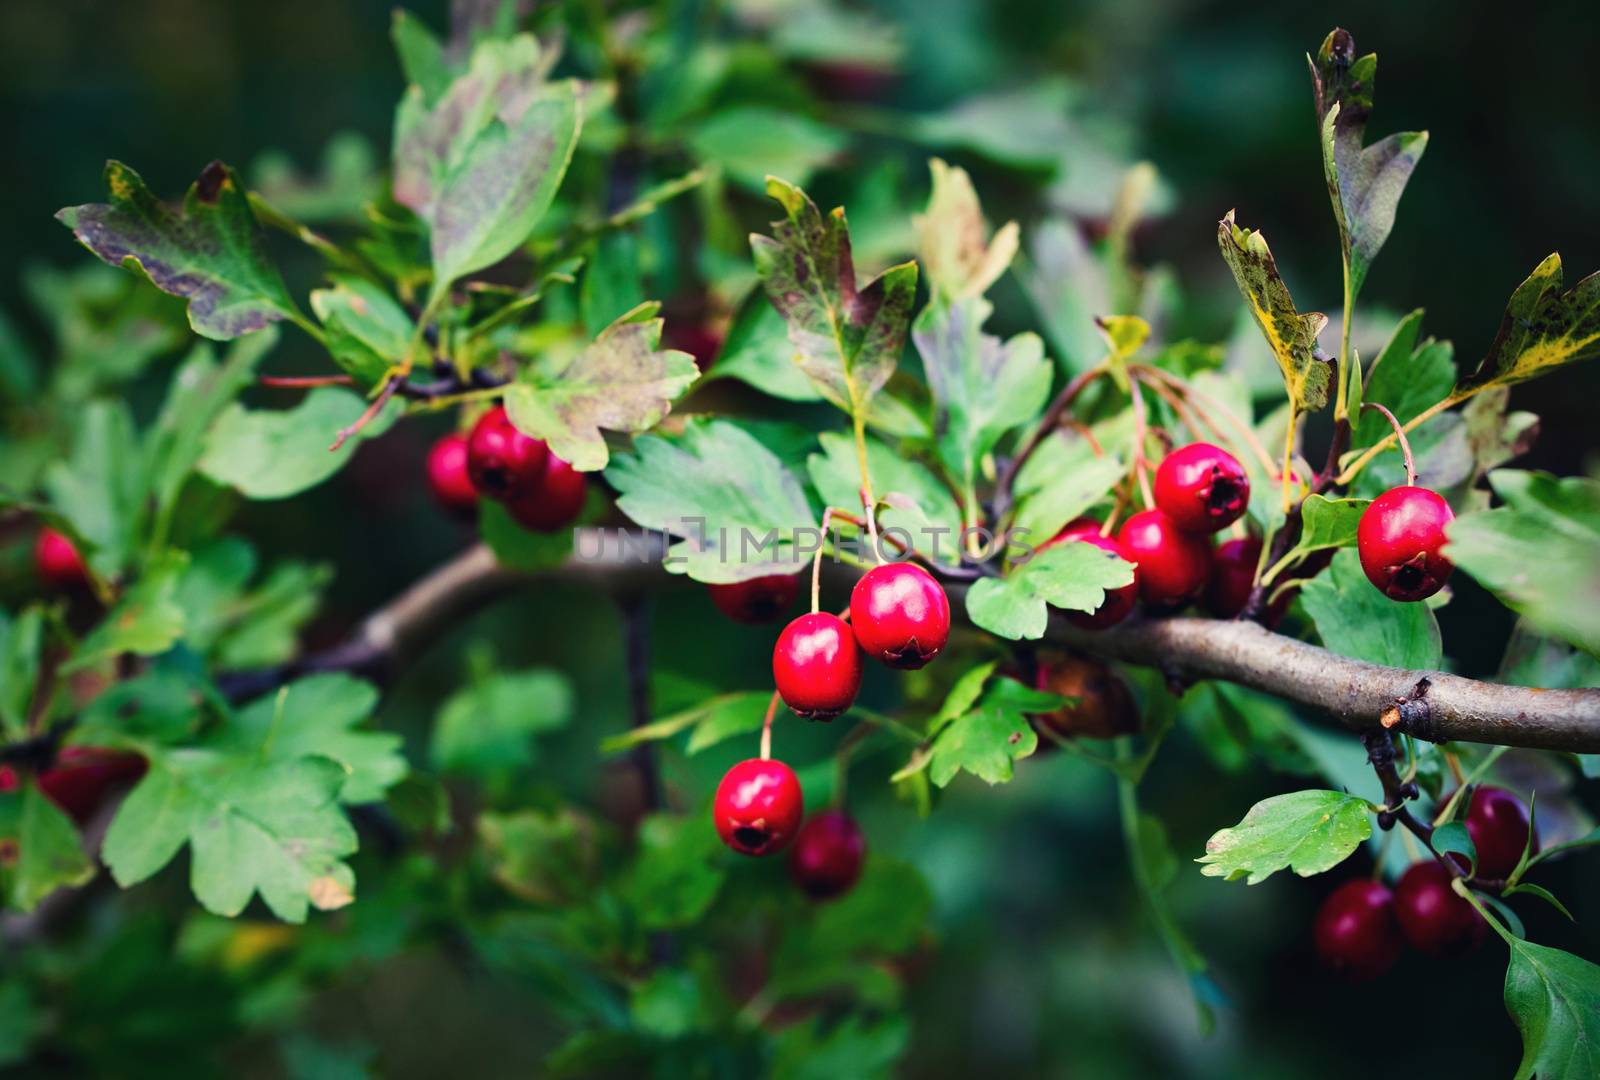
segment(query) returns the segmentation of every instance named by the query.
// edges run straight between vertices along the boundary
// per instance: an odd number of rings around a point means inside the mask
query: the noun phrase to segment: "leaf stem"
[[[1403,455],[1407,486],[1415,486],[1416,470],[1412,451],[1404,430],[1394,415],[1387,407],[1375,402],[1363,402],[1361,408],[1363,412],[1370,410],[1381,413],[1392,427],[1395,437],[1398,441]]]
[[[1145,403],[1137,380],[1129,379],[1129,386],[1134,418],[1132,444],[1132,469],[1138,483],[1140,493],[1147,508],[1153,508],[1155,504],[1148,474],[1148,465],[1145,454],[1148,429]]]
[[[820,607],[820,567],[825,543],[819,543],[816,551],[813,556],[811,588],[811,614],[818,614]],[[834,508],[828,506],[824,511],[821,522],[821,529],[824,539],[827,537],[830,524],[834,515]]]
[[[1291,397],[1286,432],[1281,484],[1282,510],[1287,515],[1292,504],[1291,491],[1293,473],[1292,462],[1297,416],[1297,409],[1294,401]]]
[[[1108,364],[1103,361],[1099,365],[1077,375],[1061,390],[1042,416],[1037,426],[1008,462],[997,479],[994,510],[996,521],[1003,517],[1013,501],[1013,492],[1015,481],[1023,466],[1047,436],[1056,429],[1069,406],[1094,380],[1110,371]]]
[[[1396,442],[1396,434],[1391,434],[1369,448],[1340,472],[1335,482],[1338,486],[1347,486],[1371,460]],[[1465,401],[1475,394],[1478,388],[1451,393],[1402,425],[1401,431],[1410,432],[1423,423],[1451,407]]]
[[[865,432],[865,407],[858,403],[856,408],[852,410],[853,430],[861,481],[860,495],[873,554],[879,564],[884,561],[879,544],[875,519],[876,501],[872,488]]]
[[[1229,422],[1239,433],[1242,440],[1262,465],[1265,472],[1270,476],[1277,469],[1277,463],[1250,426],[1214,397],[1186,382],[1158,368],[1148,365],[1131,365],[1130,370],[1136,368],[1141,372],[1162,380],[1192,403],[1205,404]]]
[[[1348,253],[1342,256],[1343,284],[1343,309],[1341,319],[1341,337],[1338,364],[1338,384],[1334,415],[1335,421],[1346,418],[1348,411],[1348,392],[1351,376],[1351,342],[1353,311],[1353,296]]]

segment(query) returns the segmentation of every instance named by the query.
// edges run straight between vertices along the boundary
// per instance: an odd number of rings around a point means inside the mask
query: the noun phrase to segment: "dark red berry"
[[[1434,491],[1414,486],[1403,486],[1389,490],[1371,502],[1358,523],[1357,548],[1363,570],[1370,581],[1389,598],[1399,601],[1419,601],[1437,593],[1448,579],[1454,566],[1441,552],[1446,541],[1445,528],[1455,517],[1447,502]]]
[[[1030,718],[1036,730],[1046,730],[1061,738],[1080,736],[1105,739],[1138,732],[1140,725],[1138,711],[1131,692],[1124,681],[1101,661],[1086,657],[1068,655],[1038,664],[1035,680],[1036,688],[1071,699],[1070,703],[1051,713],[1034,714]],[[1052,740],[1042,737],[1040,747],[1051,744]]]
[[[1102,528],[1102,524],[1088,517],[1077,517],[1064,526],[1051,538],[1039,547],[1040,551],[1072,539],[1082,539],[1089,535],[1100,535]]]
[[[1157,608],[1179,608],[1196,598],[1210,577],[1211,547],[1204,535],[1182,531],[1159,509],[1135,513],[1122,526],[1117,539],[1127,558],[1136,563],[1138,584],[1144,601]]]
[[[781,574],[764,576],[727,584],[715,584],[708,586],[711,598],[716,607],[734,621],[746,624],[759,624],[773,621],[791,608],[798,594],[800,583],[797,575]]]
[[[1157,469],[1154,485],[1155,504],[1180,528],[1188,532],[1210,533],[1218,531],[1239,519],[1247,508],[1250,491],[1249,479],[1239,461],[1230,453],[1210,443],[1192,443],[1168,454]]]
[[[584,506],[587,490],[585,475],[551,453],[546,452],[543,476],[538,482],[516,492],[506,503],[508,512],[523,528],[539,532],[556,532],[572,524],[579,516]]]
[[[777,760],[749,759],[731,767],[719,784],[713,800],[713,820],[719,836],[733,850],[750,856],[763,856],[782,850],[794,837],[803,817],[803,795],[798,779],[790,767]]]
[[[915,669],[923,667],[941,651],[949,639],[950,609],[944,589],[925,569],[913,563],[889,563],[874,567],[859,579],[852,590],[850,608],[853,633],[864,652],[892,668]]]
[[[781,698],[792,711],[806,719],[829,720],[847,710],[855,699],[862,678],[862,664],[856,639],[848,624],[833,614],[813,612],[796,618],[782,631],[775,646],[773,660],[774,679]]]
[[[1418,951],[1431,956],[1441,956],[1464,951],[1481,941],[1488,927],[1468,901],[1454,892],[1451,886],[1452,875],[1437,859],[1413,864],[1401,877],[1394,892],[1395,914],[1405,938]]]
[[[85,564],[73,541],[64,534],[52,528],[43,527],[37,536],[34,548],[34,558],[36,569],[40,577],[51,586],[61,589],[72,589],[81,587],[88,582],[88,572]]]
[[[708,323],[669,318],[662,339],[665,347],[688,353],[694,360],[698,369],[703,372],[710,368],[721,351],[724,343],[724,334],[715,326]]]
[[[1255,571],[1262,549],[1261,541],[1252,537],[1231,539],[1217,546],[1213,554],[1211,574],[1204,598],[1207,610],[1217,618],[1232,619],[1244,610],[1253,587]]]
[[[458,432],[446,435],[435,442],[429,452],[426,464],[428,484],[434,499],[446,511],[459,517],[470,517],[476,510],[479,495],[468,471],[468,441],[465,435]]]
[[[1345,883],[1328,896],[1319,909],[1314,922],[1313,936],[1316,949],[1323,962],[1333,970],[1354,980],[1370,980],[1385,974],[1396,960],[1402,945],[1401,931],[1395,917],[1394,896],[1382,883],[1365,880],[1352,880]]]
[[[1466,828],[1473,841],[1477,856],[1477,877],[1488,879],[1506,879],[1520,860],[1529,837],[1530,815],[1528,806],[1516,795],[1504,789],[1490,786],[1479,786],[1474,790],[1465,818]],[[1466,860],[1453,855],[1463,867],[1467,866]],[[1535,836],[1532,851],[1538,852],[1538,844]]]
[[[829,810],[813,816],[802,826],[790,852],[789,865],[792,878],[798,887],[815,899],[823,900],[838,897],[851,889],[859,878],[865,857],[865,839],[860,829],[848,814],[837,810]]]
[[[513,426],[503,406],[495,406],[480,417],[468,437],[468,470],[477,492],[486,497],[505,501],[543,482],[548,451],[544,442],[525,435]]]
[[[117,785],[134,781],[143,776],[149,764],[140,754],[106,748],[73,746],[63,749],[57,756],[55,764],[39,773],[37,779],[40,791],[81,825],[90,819],[103,803],[108,792]]]

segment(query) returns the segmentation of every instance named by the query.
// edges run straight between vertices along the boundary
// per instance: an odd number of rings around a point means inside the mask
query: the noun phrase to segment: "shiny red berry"
[[[1119,623],[1131,613],[1139,596],[1139,579],[1136,571],[1134,580],[1125,586],[1107,591],[1099,607],[1091,612],[1068,611],[1064,613],[1068,622],[1083,629],[1096,630],[1104,629]],[[1077,521],[1070,524],[1043,546],[1040,550],[1066,542],[1082,542],[1101,549],[1108,556],[1135,562],[1134,557],[1127,553],[1116,539],[1101,534],[1099,524],[1080,518],[1081,526]]]
[[[73,746],[61,750],[52,766],[38,773],[37,780],[40,791],[81,825],[90,819],[103,803],[108,792],[117,785],[130,783],[144,775],[149,764],[140,754],[106,748]]]
[[[797,575],[781,574],[764,576],[727,584],[715,584],[708,586],[711,599],[718,609],[735,622],[747,624],[759,624],[773,621],[791,608],[799,592],[800,582]]]
[[[1402,945],[1401,932],[1395,916],[1394,897],[1390,890],[1379,882],[1353,879],[1340,886],[1323,902],[1315,918],[1313,933],[1315,947],[1322,961],[1333,970],[1354,980],[1370,980],[1385,974],[1396,960]]]
[[[431,493],[441,508],[456,516],[469,517],[477,510],[478,494],[468,470],[468,441],[466,435],[456,432],[444,436],[435,442],[429,452],[426,463],[427,477]]]
[[[64,534],[52,528],[43,527],[37,536],[33,552],[36,570],[41,578],[51,586],[61,589],[73,589],[85,585],[88,580],[87,568],[73,541]]]
[[[719,784],[713,800],[713,821],[719,836],[733,850],[750,856],[763,856],[782,850],[795,837],[803,816],[803,795],[798,779],[790,767],[777,760],[749,759],[731,767]]]
[[[586,499],[587,485],[585,474],[574,469],[565,461],[546,451],[542,479],[518,491],[507,502],[507,511],[521,526],[532,531],[552,533],[571,525],[580,515]]]
[[[1182,531],[1159,508],[1135,513],[1122,526],[1117,539],[1127,558],[1136,563],[1137,579],[1141,594],[1146,603],[1158,608],[1178,608],[1196,598],[1208,581],[1211,567],[1211,546],[1203,535]]]
[[[1479,786],[1473,792],[1465,818],[1466,828],[1473,841],[1477,856],[1477,877],[1488,879],[1503,879],[1509,876],[1520,860],[1529,837],[1530,825],[1530,809],[1518,796],[1504,789],[1490,786]],[[1538,852],[1538,842],[1535,836],[1532,851]]]
[[[524,434],[513,426],[503,406],[495,406],[479,418],[468,437],[468,468],[471,479],[478,492],[485,497],[505,501],[542,483],[548,451],[545,443]]]
[[[1189,532],[1210,533],[1218,531],[1239,519],[1247,508],[1250,491],[1249,479],[1239,461],[1230,453],[1210,443],[1192,443],[1167,454],[1157,469],[1154,485],[1155,503],[1179,528]]]
[[[1217,618],[1232,619],[1244,610],[1253,587],[1255,571],[1262,549],[1261,541],[1252,537],[1231,539],[1217,546],[1213,554],[1211,576],[1207,586],[1204,599],[1207,610]]]
[[[1401,877],[1394,891],[1395,914],[1405,938],[1418,951],[1431,956],[1441,956],[1464,951],[1481,941],[1488,927],[1468,901],[1455,893],[1451,886],[1452,875],[1437,859],[1413,864]]]
[[[828,613],[808,613],[790,622],[780,634],[773,655],[774,679],[781,698],[792,711],[806,719],[829,720],[847,710],[855,699],[862,678],[862,663],[855,636],[843,619]]]
[[[798,887],[813,898],[821,900],[838,897],[851,889],[860,876],[865,856],[865,839],[860,829],[851,817],[842,811],[829,810],[813,816],[802,826],[789,855],[790,875]]]
[[[1446,541],[1445,528],[1455,517],[1447,502],[1434,491],[1414,486],[1401,486],[1383,493],[1368,506],[1358,523],[1357,548],[1362,568],[1371,582],[1389,598],[1399,601],[1419,601],[1437,593],[1449,578],[1454,565],[1440,553]]]
[[[888,563],[874,567],[859,579],[852,590],[850,606],[851,622],[857,642],[868,655],[895,669],[919,669],[931,661],[947,644],[950,628],[950,607],[945,591],[926,569],[911,563]]]

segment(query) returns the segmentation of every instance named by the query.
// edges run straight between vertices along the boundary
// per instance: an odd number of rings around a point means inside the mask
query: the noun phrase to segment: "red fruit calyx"
[[[1357,550],[1363,570],[1374,586],[1391,599],[1404,602],[1420,601],[1438,592],[1450,577],[1454,565],[1441,553],[1446,541],[1446,527],[1455,517],[1447,502],[1436,493],[1423,487],[1405,486],[1390,489],[1373,501],[1363,513],[1357,530]]]
[[[1443,956],[1465,951],[1481,941],[1489,928],[1468,901],[1452,891],[1452,874],[1437,860],[1416,863],[1403,874],[1394,891],[1395,914],[1406,940],[1419,951],[1429,956]]]
[[[426,470],[429,487],[432,495],[441,508],[455,516],[469,517],[476,511],[479,493],[471,478],[468,468],[468,441],[466,436],[457,431],[446,435],[436,441],[430,449],[426,463]]]
[[[713,800],[713,821],[718,834],[726,845],[739,853],[752,856],[763,856],[782,850],[795,837],[803,816],[803,793],[793,769],[782,762],[768,759],[749,759],[731,767],[719,784]]]
[[[468,436],[468,470],[475,488],[482,496],[506,502],[540,485],[543,479],[548,450],[544,442],[527,436],[513,426],[504,407],[497,405],[481,416]]]
[[[1314,944],[1321,959],[1331,969],[1354,980],[1370,980],[1385,974],[1396,960],[1402,945],[1401,931],[1395,916],[1394,895],[1380,882],[1353,879],[1345,883],[1328,896],[1319,909],[1313,927]]]
[[[33,554],[36,570],[41,578],[56,589],[71,589],[80,587],[88,583],[87,568],[76,546],[70,538],[55,529],[43,527],[36,538]]]
[[[888,563],[870,569],[853,587],[850,604],[851,622],[856,640],[863,651],[888,666],[906,670],[921,668],[938,655],[948,641],[950,626],[950,606],[942,586],[923,567],[910,563]]]
[[[708,585],[708,590],[715,606],[730,619],[743,624],[759,624],[773,621],[791,608],[799,592],[800,583],[797,575],[780,574],[759,577],[733,583]]]
[[[1250,492],[1248,476],[1239,461],[1227,451],[1208,443],[1193,443],[1167,454],[1157,469],[1154,485],[1155,505],[1181,529],[1190,532],[1213,533],[1238,520],[1247,508]]]
[[[783,629],[774,648],[773,665],[775,683],[782,700],[797,715],[809,720],[830,720],[846,711],[854,701],[860,685],[862,674],[860,651],[850,626],[833,614],[813,612],[796,618]]]
[[[851,817],[842,811],[828,810],[812,817],[802,826],[790,851],[789,866],[792,879],[800,889],[815,899],[824,900],[838,897],[849,891],[860,877],[866,850],[864,835]]]
[[[1156,608],[1179,608],[1193,600],[1205,586],[1210,576],[1212,554],[1210,544],[1202,535],[1181,530],[1159,508],[1135,513],[1122,526],[1117,539],[1127,558],[1136,563],[1137,579],[1143,599]]]
[[[552,533],[571,525],[581,514],[587,495],[586,475],[574,469],[564,460],[546,451],[542,476],[511,496],[506,503],[508,512],[519,524],[530,531]]]

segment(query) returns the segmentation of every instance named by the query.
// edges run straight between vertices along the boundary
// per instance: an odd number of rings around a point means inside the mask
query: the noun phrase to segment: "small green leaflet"
[[[413,320],[388,291],[367,279],[351,276],[334,276],[332,287],[313,291],[310,297],[312,309],[324,327],[327,347],[334,360],[363,388],[379,384],[393,365],[400,364],[407,356],[415,330]]]
[[[769,176],[766,191],[784,206],[786,219],[773,223],[773,238],[755,234],[750,237],[755,266],[770,299],[787,320],[796,363],[829,401],[853,415],[865,415],[873,395],[885,384],[897,366],[903,348],[918,276],[915,262],[892,267],[862,287],[856,280],[848,227],[841,207],[825,217],[799,187]]]
[[[647,930],[667,930],[693,925],[705,914],[720,892],[726,873],[719,858],[720,848],[708,817],[656,813],[645,819],[638,832],[639,855],[623,884],[622,895],[634,909],[641,926]]]
[[[250,499],[265,500],[287,498],[323,482],[344,465],[361,441],[382,434],[402,412],[401,404],[392,400],[379,415],[337,450],[329,451],[329,443],[337,431],[353,423],[368,406],[358,395],[335,387],[319,387],[311,390],[296,407],[280,410],[250,410],[235,402],[219,415],[208,435],[198,470],[217,483],[232,487]]]
[[[1396,327],[1387,343],[1368,369],[1362,394],[1363,400],[1385,405],[1404,424],[1450,394],[1456,379],[1451,342],[1428,338],[1419,342],[1423,310],[1417,309],[1408,314]],[[1352,417],[1351,447],[1356,449],[1372,445],[1389,436],[1393,430],[1381,414],[1371,410]]]
[[[1505,506],[1462,515],[1448,526],[1445,555],[1539,629],[1600,655],[1600,604],[1591,602],[1600,591],[1600,482],[1580,477],[1558,479],[1548,474],[1504,469],[1489,473],[1489,483]]]
[[[643,726],[607,737],[600,742],[600,750],[605,753],[616,753],[644,743],[670,738],[693,727],[686,752],[693,754],[737,735],[759,731],[771,693],[764,691],[739,691],[716,696]]]
[[[1373,106],[1376,53],[1356,58],[1353,40],[1348,32],[1337,28],[1329,34],[1314,57],[1308,57],[1321,133],[1324,172],[1350,274],[1351,299],[1359,293],[1370,266],[1392,230],[1397,207],[1409,178],[1427,146],[1428,132],[1396,132],[1363,149],[1365,128]]]
[[[1318,335],[1328,320],[1321,312],[1298,313],[1262,233],[1237,226],[1231,209],[1219,223],[1218,244],[1250,311],[1279,364],[1290,400],[1300,411],[1313,412],[1327,404],[1332,366],[1314,355]]]
[[[1090,544],[1073,541],[1054,545],[1041,552],[1003,578],[982,578],[969,588],[966,600],[968,615],[976,625],[1009,640],[1042,638],[1048,622],[1047,605],[1067,610],[1093,612],[1103,603],[1105,591],[1125,586],[1133,581],[1133,565]]]
[[[480,499],[478,505],[478,526],[480,537],[493,553],[497,563],[507,569],[530,572],[557,567],[571,556],[574,544],[574,532],[567,528],[551,533],[532,531],[519,524],[502,504],[494,500]]]
[[[876,439],[867,438],[868,465],[878,497],[888,504],[878,512],[879,533],[905,540],[938,561],[952,563],[960,560],[961,513],[953,496],[936,475],[921,462],[898,453]],[[807,460],[807,471],[820,498],[827,505],[858,513],[862,483],[854,442],[847,434],[823,431],[818,438],[823,453],[812,453]]]
[[[574,708],[574,694],[570,681],[560,672],[544,669],[494,673],[452,695],[441,708],[432,735],[430,759],[434,767],[444,773],[463,773],[484,776],[530,766],[535,759],[534,736],[561,728],[570,722]]]
[[[945,787],[959,771],[966,771],[992,785],[1012,779],[1014,761],[1032,754],[1037,746],[1037,736],[1022,714],[1008,711],[996,706],[981,706],[955,719],[941,732],[931,747],[929,762],[929,777],[937,787]]]
[[[1438,669],[1443,655],[1438,625],[1432,610],[1422,603],[1398,603],[1388,599],[1368,582],[1353,549],[1339,550],[1328,570],[1302,585],[1301,599],[1326,647],[1339,654],[1374,663],[1410,669],[1431,670]]]
[[[1008,222],[990,237],[980,204],[967,171],[959,167],[952,167],[937,157],[929,160],[933,188],[925,212],[912,218],[918,238],[918,250],[930,289],[936,301],[932,306],[950,306],[961,300],[981,296],[1006,271],[1017,252],[1020,236],[1015,222]]]
[[[140,537],[145,515],[146,480],[131,413],[126,402],[97,400],[83,407],[69,457],[52,462],[43,480],[53,508],[64,517],[80,540],[87,541],[85,553],[91,567],[103,577],[116,576],[128,567]]]
[[[1371,500],[1363,499],[1330,499],[1318,494],[1309,494],[1302,504],[1302,530],[1293,552],[1302,557],[1318,550],[1354,546],[1360,520]]]
[[[4,881],[4,895],[7,908],[24,912],[32,911],[40,901],[60,887],[83,885],[94,876],[95,866],[85,853],[77,828],[69,817],[44,795],[35,782],[28,781],[17,791],[0,794],[0,840],[9,840],[14,846],[15,861],[8,866],[0,862],[0,881]]]
[[[147,565],[142,576],[126,591],[107,615],[80,643],[72,659],[63,666],[64,671],[79,670],[111,659],[123,653],[151,656],[164,652],[177,642],[182,635],[185,623],[185,611],[176,601],[177,586],[190,557],[184,552],[169,551]]]
[[[1600,1074],[1600,966],[1564,951],[1509,937],[1510,959],[1504,986],[1505,1005],[1523,1038],[1524,1053],[1515,1080],[1587,1080]]]
[[[0,728],[10,740],[25,737],[28,720],[28,711],[33,697],[40,664],[46,611],[42,605],[34,604],[14,616],[0,608]]]
[[[552,812],[532,809],[505,814],[486,812],[477,818],[477,834],[492,861],[495,879],[515,895],[542,905],[580,901],[593,886],[597,857],[593,823],[572,808],[564,806]]]
[[[1219,876],[1230,881],[1243,877],[1252,886],[1285,867],[1304,877],[1326,871],[1346,859],[1371,834],[1370,805],[1363,799],[1339,791],[1305,790],[1268,798],[1254,805],[1238,825],[1218,831],[1206,843],[1206,854],[1198,860],[1205,876]]]
[[[762,292],[753,292],[746,300],[735,317],[716,361],[707,374],[707,379],[736,378],[768,395],[789,401],[806,402],[822,400],[820,392],[793,362],[786,320]]]
[[[1563,268],[1559,253],[1549,255],[1512,294],[1496,337],[1474,373],[1459,380],[1458,393],[1478,390],[1488,385],[1520,383],[1544,374],[1556,367],[1600,356],[1600,273],[1592,273],[1563,293]]]
[[[610,457],[601,429],[639,433],[653,427],[670,411],[671,403],[693,383],[698,374],[694,359],[685,352],[657,349],[663,321],[656,316],[660,304],[647,302],[620,316],[560,371],[529,375],[507,387],[504,401],[512,422],[524,433],[549,443],[551,452],[581,472],[604,469]]]
[[[760,194],[765,188],[769,172],[794,177],[797,184],[807,184],[817,169],[838,158],[848,145],[848,133],[798,114],[761,105],[732,105],[698,122],[688,134],[688,145],[696,160],[719,166],[731,181]]]
[[[56,215],[90,251],[112,265],[141,270],[157,288],[187,300],[189,322],[198,335],[221,340],[235,338],[282,319],[303,320],[277,270],[265,257],[251,207],[232,170],[218,161],[210,163],[191,186],[179,211],[173,211],[147,189],[139,175],[121,162],[108,161],[104,177],[113,202],[65,208]]]

